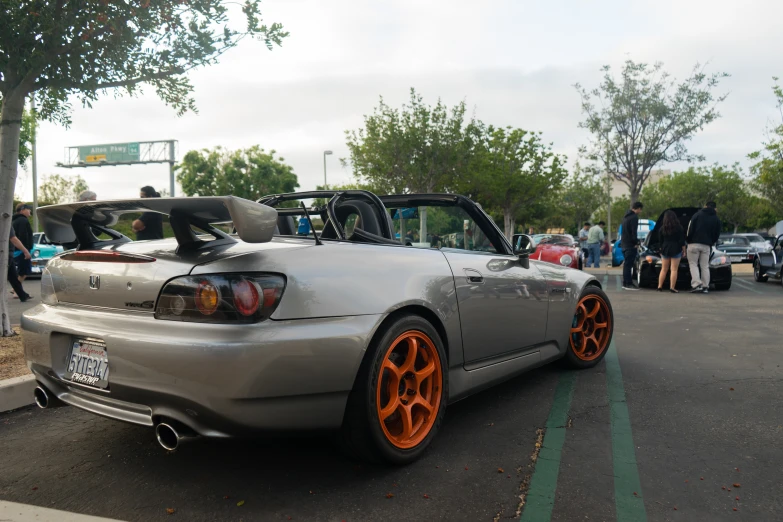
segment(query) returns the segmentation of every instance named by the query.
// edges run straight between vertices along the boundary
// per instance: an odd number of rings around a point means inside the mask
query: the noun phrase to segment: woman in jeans
[[[659,237],[661,242],[662,265],[658,283],[658,292],[663,291],[663,285],[666,279],[667,272],[671,271],[670,282],[670,292],[677,293],[676,286],[678,271],[681,259],[685,253],[686,245],[684,230],[679,220],[673,211],[669,210],[664,213],[663,220]]]

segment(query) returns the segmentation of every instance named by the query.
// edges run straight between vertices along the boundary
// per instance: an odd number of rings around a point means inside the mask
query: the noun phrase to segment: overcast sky
[[[682,80],[696,62],[709,63],[708,72],[730,72],[717,91],[731,93],[720,109],[723,116],[695,138],[689,148],[711,162],[747,164],[746,155],[760,146],[766,125],[775,115],[771,76],[783,76],[783,30],[783,1],[767,0],[738,2],[722,0],[582,1],[543,2],[488,0],[484,2],[405,0],[391,2],[291,0],[267,0],[261,5],[266,22],[281,22],[291,34],[282,47],[269,52],[259,41],[246,41],[223,57],[220,64],[191,74],[199,113],[179,117],[150,90],[138,98],[105,97],[90,109],[76,108],[70,129],[44,123],[38,135],[39,179],[47,174],[82,175],[100,199],[136,197],[140,186],[168,187],[168,164],[78,169],[56,168],[67,146],[164,139],[178,139],[178,158],[189,150],[220,145],[231,149],[256,145],[275,150],[294,168],[303,191],[323,182],[323,150],[335,151],[327,160],[329,183],[350,181],[351,171],[341,167],[338,158],[347,157],[344,130],[359,128],[381,96],[394,107],[404,102],[413,86],[433,105],[439,97],[450,106],[464,99],[476,116],[487,123],[543,131],[545,140],[572,159],[587,137],[577,126],[581,118],[579,97],[572,84],[598,85],[602,64],[620,65],[625,59],[664,62],[666,70]],[[32,178],[29,170],[21,171],[16,193],[32,198]]]

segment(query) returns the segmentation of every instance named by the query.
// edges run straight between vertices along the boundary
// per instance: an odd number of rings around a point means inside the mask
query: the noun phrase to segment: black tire
[[[579,304],[583,303],[586,299],[597,298],[603,301],[606,307],[605,312],[608,319],[608,324],[606,337],[601,339],[602,345],[600,352],[588,361],[578,355],[574,348],[575,341],[573,337],[581,334],[571,334],[569,337],[569,342],[566,348],[566,353],[563,362],[566,366],[579,369],[591,368],[597,365],[605,356],[611,342],[613,334],[614,319],[612,306],[605,292],[596,286],[587,286],[580,296],[578,305],[575,311],[574,320],[572,327],[577,326],[579,315]]]
[[[726,291],[730,289],[731,287],[731,280],[727,283],[719,284],[715,284],[715,289],[721,291]]]
[[[398,317],[383,327],[376,335],[365,355],[348,401],[340,434],[341,447],[350,455],[361,460],[374,463],[408,464],[418,459],[427,448],[438,432],[445,416],[446,405],[448,398],[448,366],[444,346],[436,330],[428,321],[417,315],[405,314]],[[379,375],[388,350],[394,341],[404,334],[412,331],[423,333],[431,340],[438,354],[442,376],[440,384],[441,393],[434,421],[427,436],[413,448],[402,449],[394,445],[384,433],[378,411],[377,399]]]
[[[636,280],[638,288],[644,288],[652,286],[649,280],[643,279],[641,276],[642,272],[638,264],[635,264],[632,270],[632,280]]]
[[[763,283],[767,281],[768,280],[768,276],[766,274],[762,276],[761,270],[760,263],[757,259],[754,263],[754,279],[756,282]]]

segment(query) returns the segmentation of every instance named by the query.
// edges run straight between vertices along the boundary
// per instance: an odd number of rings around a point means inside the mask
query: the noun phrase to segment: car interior
[[[343,240],[360,243],[383,244],[424,248],[444,248],[488,252],[504,251],[482,229],[469,213],[458,205],[453,198],[449,201],[411,201],[409,205],[386,205],[367,196],[378,197],[363,191],[330,192],[321,191],[310,193],[294,193],[268,197],[258,201],[278,209],[278,218],[275,236],[315,237],[306,220],[306,215],[324,224],[322,230],[315,232],[319,240]],[[420,220],[426,215],[426,223],[422,229]],[[419,238],[421,230],[426,230],[426,237]],[[303,205],[306,200],[313,200],[310,206]]]

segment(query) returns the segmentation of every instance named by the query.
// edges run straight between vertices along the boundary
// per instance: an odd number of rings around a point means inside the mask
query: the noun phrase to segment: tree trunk
[[[630,190],[630,204],[633,205],[633,203],[639,201],[640,188],[635,187]]]
[[[736,223],[734,226],[734,229],[733,234],[737,234],[738,226]]]
[[[512,210],[505,207],[503,211],[504,217],[504,231],[507,238],[511,241],[515,230],[515,222]]]
[[[2,336],[8,336],[13,334],[10,324],[10,318],[7,300],[7,275],[9,258],[9,240],[12,218],[13,199],[17,174],[21,122],[25,100],[25,96],[11,91],[3,99],[0,115],[0,277],[0,327],[2,331]]]

